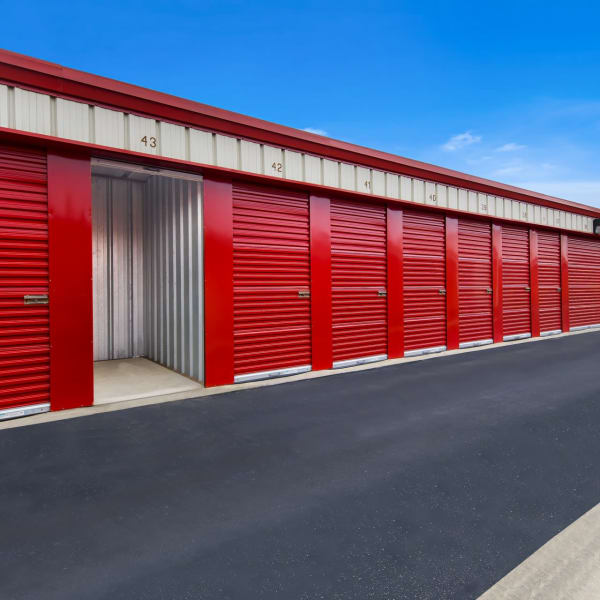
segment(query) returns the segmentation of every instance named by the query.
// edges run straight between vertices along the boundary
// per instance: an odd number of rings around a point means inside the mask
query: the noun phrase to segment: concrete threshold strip
[[[478,600],[591,600],[600,598],[600,504],[593,508],[545,544],[482,595]]]
[[[54,412],[48,412],[0,422],[0,430],[79,417],[108,412],[192,398],[202,398],[240,390],[276,385],[295,381],[318,378],[418,361],[434,359],[440,357],[471,352],[483,351],[517,344],[542,342],[563,337],[598,331],[599,325],[577,330],[544,337],[528,338],[502,342],[488,345],[479,345],[452,350],[439,351],[433,352],[429,349],[415,353],[408,353],[404,358],[382,360],[375,362],[368,362],[342,368],[336,364],[332,370],[304,372],[289,376],[270,379],[265,379],[209,388],[202,388],[191,391],[101,404],[85,407]]]

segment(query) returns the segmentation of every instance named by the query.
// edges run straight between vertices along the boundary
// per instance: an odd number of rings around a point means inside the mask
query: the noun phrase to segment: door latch
[[[439,289],[438,291],[440,295],[446,295],[446,289]]]
[[[36,295],[33,294],[29,295],[24,295],[24,305],[47,305],[49,301],[47,294],[40,294]]]
[[[298,293],[298,297],[302,298],[306,298],[310,297],[310,291],[308,290],[299,290]]]
[[[531,292],[531,287],[527,286],[523,289],[525,289],[525,291]]]
[[[378,290],[377,294],[378,294],[379,297],[386,297],[387,295],[387,291],[385,290]]]
[[[492,294],[493,292],[492,288],[487,287],[485,291],[487,292],[485,293]]]

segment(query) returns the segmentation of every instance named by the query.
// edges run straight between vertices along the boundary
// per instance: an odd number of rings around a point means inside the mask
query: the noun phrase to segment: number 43
[[[146,146],[148,146],[152,148],[156,148],[157,144],[157,140],[155,137],[151,137],[143,136],[140,141]]]

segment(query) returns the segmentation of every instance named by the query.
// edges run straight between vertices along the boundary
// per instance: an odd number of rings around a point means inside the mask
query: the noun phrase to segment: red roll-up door
[[[530,276],[529,233],[527,229],[503,225],[502,230],[502,301],[503,331],[504,337],[531,333],[531,299]]]
[[[562,330],[561,309],[561,292],[560,237],[557,233],[538,231],[538,254],[539,276],[539,301],[540,329],[541,333]]]
[[[459,344],[464,344],[476,342],[492,342],[493,336],[492,289],[492,248],[491,227],[489,223],[464,219],[458,219],[458,261],[459,283]]]
[[[49,403],[49,313],[47,305],[25,304],[24,297],[28,295],[47,295],[49,282],[48,267],[48,232],[47,165],[46,155],[42,152],[0,146],[0,410]]]
[[[600,241],[593,239],[581,238],[569,235],[568,240],[569,316],[570,316],[570,328],[600,324]]]
[[[342,200],[332,200],[331,205],[332,296],[332,335],[334,363],[342,361],[372,357],[382,357],[387,355],[387,302],[385,298],[387,279],[386,238],[386,208],[381,206]]]
[[[310,368],[311,356],[310,275],[309,240],[309,209],[306,195],[268,188],[240,185],[233,186],[234,301],[234,372],[237,381],[245,380],[243,375],[258,373],[267,376],[289,373],[292,368]]]
[[[445,216],[412,211],[403,211],[403,239],[404,307],[405,351],[446,347],[446,305],[445,286],[446,282],[445,263]]]

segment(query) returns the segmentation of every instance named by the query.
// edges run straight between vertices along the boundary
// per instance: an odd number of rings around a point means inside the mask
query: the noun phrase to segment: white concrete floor
[[[203,386],[199,383],[145,358],[132,358],[127,359],[100,361],[94,363],[94,404],[98,405],[174,394],[191,393],[202,390]]]

